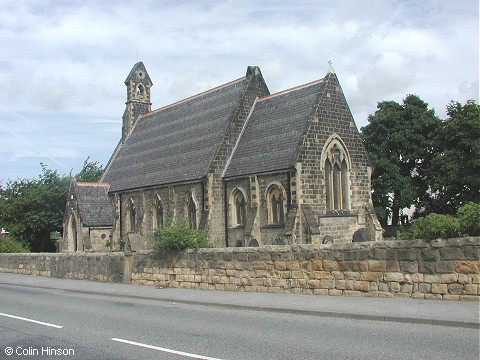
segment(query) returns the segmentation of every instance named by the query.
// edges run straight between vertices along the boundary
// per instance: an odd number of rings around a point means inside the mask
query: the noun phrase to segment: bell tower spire
[[[139,116],[144,113],[151,112],[150,89],[153,84],[149,76],[143,63],[138,61],[133,67],[126,79],[125,84],[127,87],[127,99],[125,111],[123,116],[122,139],[122,144],[130,132]]]

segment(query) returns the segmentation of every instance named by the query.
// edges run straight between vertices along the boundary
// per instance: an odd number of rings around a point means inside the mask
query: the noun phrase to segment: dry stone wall
[[[340,296],[392,297],[408,297],[417,299],[480,300],[480,237],[458,239],[436,240],[429,243],[422,241],[402,241],[317,245],[270,246],[256,248],[217,248],[158,253],[150,251],[139,251],[129,256],[123,253],[85,254],[0,254],[0,271],[66,278],[119,282],[165,287],[177,287],[194,289],[262,292],[283,292]]]

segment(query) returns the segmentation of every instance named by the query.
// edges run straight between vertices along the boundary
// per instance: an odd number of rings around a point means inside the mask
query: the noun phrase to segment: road
[[[200,305],[169,301],[161,301],[124,296],[32,287],[9,284],[0,284],[0,359],[178,359],[414,359],[479,359],[479,329],[475,328],[316,316],[289,313]]]

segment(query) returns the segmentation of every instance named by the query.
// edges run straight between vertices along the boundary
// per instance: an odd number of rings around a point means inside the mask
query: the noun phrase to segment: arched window
[[[196,216],[196,205],[191,194],[188,194],[187,196],[186,209],[188,217],[189,225],[190,229],[196,229],[197,225]]]
[[[232,225],[237,226],[245,226],[246,222],[246,203],[244,194],[241,190],[237,188],[232,193],[231,199],[232,217]]]
[[[270,224],[284,224],[285,220],[284,197],[283,192],[281,188],[277,185],[272,185],[269,189],[267,193],[268,222]]]
[[[348,210],[349,181],[348,178],[349,175],[346,150],[344,150],[339,141],[334,141],[329,147],[327,151],[324,167],[325,175],[325,191],[326,207],[327,211],[338,210]]]
[[[129,231],[130,232],[135,232],[136,216],[136,211],[134,201],[135,200],[131,199],[129,200],[128,209]]]
[[[156,197],[155,207],[154,205],[155,218],[155,222],[156,228],[159,228],[164,225],[164,212],[160,196],[158,194]]]
[[[142,84],[139,84],[137,87],[136,93],[137,97],[141,97],[143,98],[145,94],[145,90]]]

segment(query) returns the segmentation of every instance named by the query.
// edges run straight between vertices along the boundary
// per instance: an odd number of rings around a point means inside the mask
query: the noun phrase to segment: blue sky
[[[137,59],[144,62],[153,82],[152,99],[154,109],[243,76],[248,65],[259,65],[272,93],[324,77],[331,59],[359,129],[367,123],[368,115],[374,113],[378,102],[384,100],[401,101],[408,94],[418,94],[441,118],[445,118],[445,106],[452,100],[463,102],[470,98],[479,101],[479,6],[477,0],[447,0],[403,1],[385,0],[205,1],[90,1],[0,0],[0,80],[5,90],[0,102],[0,183],[4,184],[10,179],[35,177],[41,173],[40,162],[62,174],[79,172],[86,157],[105,165],[120,137],[126,97],[125,79]]]

